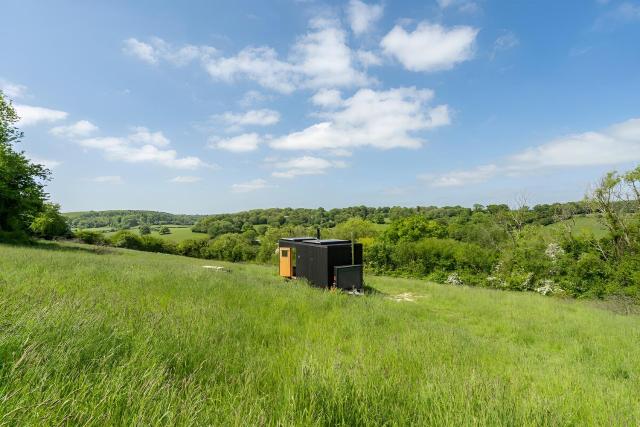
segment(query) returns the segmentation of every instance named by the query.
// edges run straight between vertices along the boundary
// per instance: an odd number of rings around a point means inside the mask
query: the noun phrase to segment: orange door
[[[280,259],[279,264],[279,268],[280,276],[287,277],[293,277],[292,264],[291,248],[280,248],[279,251]]]

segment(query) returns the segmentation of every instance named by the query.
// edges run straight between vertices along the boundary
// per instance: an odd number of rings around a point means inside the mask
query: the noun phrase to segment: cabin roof
[[[290,238],[284,238],[280,239],[281,242],[288,243],[300,243],[312,245],[323,246],[343,245],[347,244],[351,244],[351,240],[331,239],[318,239],[311,237],[292,237]]]

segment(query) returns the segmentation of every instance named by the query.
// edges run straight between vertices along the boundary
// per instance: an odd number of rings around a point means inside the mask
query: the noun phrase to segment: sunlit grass
[[[272,267],[236,264],[81,245],[42,245],[36,248],[0,246],[0,425],[50,424],[129,425],[174,424],[252,425],[261,424],[373,425],[388,424],[442,425],[482,424],[499,425],[638,425],[640,421],[640,318],[593,308],[588,302],[556,300],[535,295],[435,285],[415,280],[367,277],[367,284],[377,291],[360,298],[310,288],[302,282],[283,282]],[[227,265],[230,273],[202,269],[202,265]]]

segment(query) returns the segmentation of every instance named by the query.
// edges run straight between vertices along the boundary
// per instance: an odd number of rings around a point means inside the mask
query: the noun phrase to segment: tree
[[[0,90],[0,232],[7,231],[28,231],[34,219],[44,208],[44,203],[47,197],[43,184],[49,179],[50,171],[43,166],[32,162],[21,152],[14,151],[13,145],[21,140],[23,133],[15,125],[19,118],[13,107]]]
[[[368,237],[374,237],[377,233],[374,224],[357,216],[335,226],[331,233],[335,238],[351,240],[352,239],[357,240]]]
[[[151,230],[150,226],[145,224],[146,225],[143,225],[139,226],[139,234],[142,236],[151,234]]]
[[[59,213],[60,206],[56,204],[46,203],[42,212],[38,214],[30,226],[30,230],[37,236],[47,239],[51,239],[55,237],[65,237],[71,234],[70,228],[66,218]]]
[[[160,235],[164,235],[171,234],[171,231],[169,227],[165,226],[161,226],[159,229],[159,233]]]

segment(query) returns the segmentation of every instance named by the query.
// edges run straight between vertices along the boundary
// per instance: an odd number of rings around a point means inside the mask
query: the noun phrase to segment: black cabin
[[[300,277],[305,278],[313,285],[321,287],[330,287],[335,286],[339,288],[351,290],[355,289],[360,290],[363,284],[362,263],[362,244],[345,240],[329,239],[323,240],[311,237],[280,238],[278,246],[279,260],[279,272],[281,276],[292,278]]]

